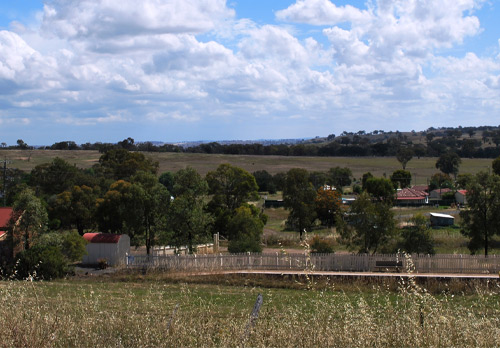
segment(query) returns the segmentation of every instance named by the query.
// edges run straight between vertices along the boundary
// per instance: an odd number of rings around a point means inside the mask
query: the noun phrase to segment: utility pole
[[[12,161],[7,161],[6,157],[4,160],[0,162],[0,163],[3,162],[3,185],[2,189],[3,201],[3,206],[6,206],[6,174],[7,164],[10,164],[11,162]]]

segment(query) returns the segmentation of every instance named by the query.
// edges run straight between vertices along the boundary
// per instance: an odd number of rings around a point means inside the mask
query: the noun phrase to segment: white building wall
[[[118,243],[88,243],[86,247],[87,251],[87,255],[83,256],[82,264],[93,265],[97,264],[99,259],[106,259],[109,266],[114,266],[124,264],[127,253],[129,253],[130,249],[130,238],[126,235],[121,235]]]

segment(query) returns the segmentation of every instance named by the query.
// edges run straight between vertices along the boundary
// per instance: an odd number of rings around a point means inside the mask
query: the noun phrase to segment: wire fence
[[[127,256],[126,264],[128,268],[140,268],[181,271],[209,271],[232,270],[298,270],[367,272],[384,270],[380,265],[387,265],[393,263],[401,271],[412,268],[415,273],[497,274],[500,270],[500,255],[485,256],[469,255],[451,255],[447,254],[429,255],[412,255],[408,259],[401,254],[381,254],[377,255],[361,254],[321,254],[245,253],[241,254],[180,255],[143,255]]]

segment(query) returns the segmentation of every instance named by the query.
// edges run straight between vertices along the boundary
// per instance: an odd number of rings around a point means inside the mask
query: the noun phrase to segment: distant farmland
[[[290,156],[262,156],[240,155],[204,154],[190,153],[143,153],[160,162],[160,172],[175,171],[190,166],[194,168],[203,175],[209,171],[214,170],[222,163],[228,163],[242,168],[252,173],[259,170],[266,170],[273,175],[279,172],[285,172],[292,168],[300,167],[312,171],[326,171],[334,166],[347,167],[351,169],[355,178],[360,178],[362,174],[369,171],[376,176],[390,175],[394,171],[401,168],[400,163],[393,157],[312,157]],[[1,150],[0,157],[12,162],[7,166],[14,168],[18,168],[25,171],[29,171],[37,165],[49,162],[55,157],[59,157],[81,168],[88,168],[97,163],[101,153],[94,151],[38,150]],[[406,169],[412,173],[414,183],[425,184],[430,176],[439,171],[435,168],[436,158],[413,158],[408,164]],[[481,170],[487,170],[491,167],[492,159],[468,159],[464,158],[460,167],[460,173],[476,173]]]

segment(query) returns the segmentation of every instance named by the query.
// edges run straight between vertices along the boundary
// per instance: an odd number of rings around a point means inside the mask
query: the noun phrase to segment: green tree
[[[96,217],[100,231],[109,233],[126,234],[133,238],[140,231],[141,217],[138,213],[142,201],[144,196],[144,193],[141,187],[124,180],[118,180],[110,185],[109,189],[102,198],[97,199],[97,208]]]
[[[435,254],[434,243],[433,239],[431,235],[430,230],[428,226],[428,219],[420,213],[411,218],[411,225],[402,229],[401,233],[402,237],[402,242],[401,249],[408,253],[427,254]]]
[[[315,189],[318,190],[318,189],[323,187],[326,183],[330,181],[327,173],[318,171],[314,171],[309,173],[309,180],[312,184]]]
[[[394,187],[392,183],[389,179],[383,178],[377,178],[373,177],[366,180],[365,187],[365,191],[371,195],[374,198],[380,202],[383,202],[388,204],[392,204],[394,200],[395,191]]]
[[[63,159],[57,157],[52,160],[52,163],[46,163],[38,165],[31,171],[30,180],[30,186],[35,187],[38,193],[42,193],[48,195],[58,194],[78,184],[80,174],[80,170]]]
[[[403,148],[400,148],[396,155],[396,159],[400,162],[402,166],[402,170],[405,171],[407,163],[412,159],[414,155],[414,151],[410,148],[406,147],[401,147]]]
[[[276,187],[273,181],[273,176],[265,170],[259,170],[261,171],[257,171],[252,174],[254,177],[258,186],[260,192],[268,192],[272,194],[276,193]]]
[[[500,175],[500,156],[493,160],[492,165],[493,173],[497,174],[495,175]]]
[[[466,174],[459,174],[457,177],[457,184],[458,188],[465,189],[467,188],[472,181],[474,177],[473,175],[469,173],[464,173]]]
[[[460,157],[455,153],[453,152],[447,152],[439,157],[436,163],[436,168],[440,170],[444,173],[449,175],[452,174],[455,178],[456,179],[461,161]]]
[[[349,168],[345,167],[344,168],[338,167],[334,167],[336,168],[331,168],[328,172],[328,184],[329,184],[334,186],[342,192],[344,186],[348,186],[351,185],[352,181],[352,172]]]
[[[338,227],[342,240],[352,248],[358,249],[359,253],[371,253],[375,254],[378,251],[392,239],[395,233],[395,222],[393,213],[388,204],[376,202],[372,202],[372,199],[368,193],[364,192],[352,203],[347,222],[339,221]]]
[[[60,247],[49,245],[36,245],[32,248],[23,251],[17,256],[16,267],[16,277],[19,279],[26,279],[31,276],[35,276],[35,279],[49,280],[63,277],[72,270],[68,267],[68,263]]]
[[[390,178],[391,181],[396,188],[398,187],[402,189],[410,186],[412,177],[410,172],[409,171],[401,170],[398,170],[394,171]]]
[[[371,172],[367,172],[362,175],[362,190],[366,190],[366,184],[367,180],[374,177]]]
[[[260,217],[258,211],[252,211],[252,206],[247,205],[237,208],[234,214],[231,218],[228,225],[229,237],[228,251],[232,253],[249,252],[262,252],[261,239],[264,223]]]
[[[431,176],[429,187],[429,191],[442,188],[453,188],[453,181],[449,175],[447,174],[439,173],[435,173],[435,174]]]
[[[216,171],[207,172],[206,179],[209,189],[209,193],[213,196],[208,206],[208,210],[215,218],[213,226],[213,232],[219,232],[223,235],[227,236],[228,232],[228,224],[236,209],[250,200],[256,200],[259,198],[258,191],[258,187],[254,177],[246,171],[240,168],[227,164],[221,164]]]
[[[22,149],[20,150],[25,150],[29,148],[28,144],[25,143],[22,139],[18,139],[17,142],[17,148]]]
[[[315,202],[316,208],[316,215],[323,225],[330,227],[334,226],[337,218],[340,212],[342,201],[341,193],[336,190],[328,189],[321,186],[317,191]]]
[[[171,172],[168,171],[161,174],[158,180],[161,184],[165,186],[170,193],[171,191],[172,193],[175,182],[174,179],[175,174]]]
[[[293,168],[287,172],[283,195],[284,205],[286,209],[290,211],[287,220],[287,224],[295,228],[299,232],[301,241],[302,240],[304,230],[310,228],[316,217],[315,214],[315,204],[316,192],[313,186],[309,181],[309,174],[307,170],[299,168]]]
[[[208,184],[193,168],[189,167],[188,168],[180,170],[175,174],[175,184],[172,193],[174,197],[169,210],[168,217],[168,223],[173,233],[171,239],[173,245],[178,247],[187,245],[190,253],[193,253],[196,244],[200,242],[205,242],[210,239],[209,226],[213,220],[211,215],[206,212],[206,199],[208,191]]]
[[[57,232],[43,233],[36,241],[36,245],[49,246],[54,246],[60,249],[65,258],[67,263],[71,263],[75,262],[82,261],[82,257],[87,253],[86,250],[87,241],[80,235],[75,231],[67,231],[63,233]]]
[[[467,209],[461,210],[460,215],[462,219],[461,226],[461,230],[462,234],[470,239],[468,247],[472,254],[476,252],[480,249],[484,247],[484,253],[487,257],[490,247],[491,238],[496,234],[500,234],[500,219],[497,218],[500,211],[500,176],[494,174],[492,175],[485,172],[480,172],[474,178],[467,188]]]
[[[243,169],[227,164],[221,164],[216,171],[209,172],[206,176],[206,180],[209,186],[209,193],[213,195],[212,201],[216,202],[218,205],[222,205],[230,211],[233,211],[244,203],[250,200],[255,200],[259,198],[258,193],[258,187],[254,177],[249,173]]]
[[[46,231],[47,223],[48,219],[46,210],[39,198],[37,198],[31,189],[26,189],[20,193],[16,199],[13,206],[13,218],[10,223],[13,232],[11,238],[12,246],[15,254],[17,250],[28,250],[32,245],[38,235]]]
[[[134,213],[140,214],[140,226],[138,230],[139,234],[144,240],[146,246],[147,254],[149,254],[152,247],[157,244],[157,240],[166,240],[166,235],[168,230],[167,225],[167,216],[171,199],[170,193],[163,185],[159,183],[155,175],[148,172],[141,171],[131,178],[133,184],[140,185],[142,191],[142,195],[137,197],[139,210]]]
[[[109,150],[100,157],[99,163],[104,175],[115,180],[128,179],[140,171],[156,174],[158,170],[159,163],[145,156],[144,154],[136,152],[130,152],[126,149],[120,148],[118,149],[113,149]]]
[[[97,195],[92,188],[83,185],[81,186],[74,186],[71,190],[65,191],[57,195],[54,201],[51,201],[51,218],[56,218],[60,220],[62,226],[69,227],[75,226],[81,236],[84,234],[85,229],[93,229],[95,226],[95,222],[94,218],[96,209]]]
[[[170,194],[164,186],[159,183],[152,173],[141,172],[131,178],[133,182],[119,180],[112,184],[102,199],[97,199],[97,219],[100,230],[106,232],[122,234],[126,234],[130,236],[134,244],[145,244],[148,255],[152,247],[157,243],[158,239],[166,239],[167,230],[167,214],[170,202]]]

